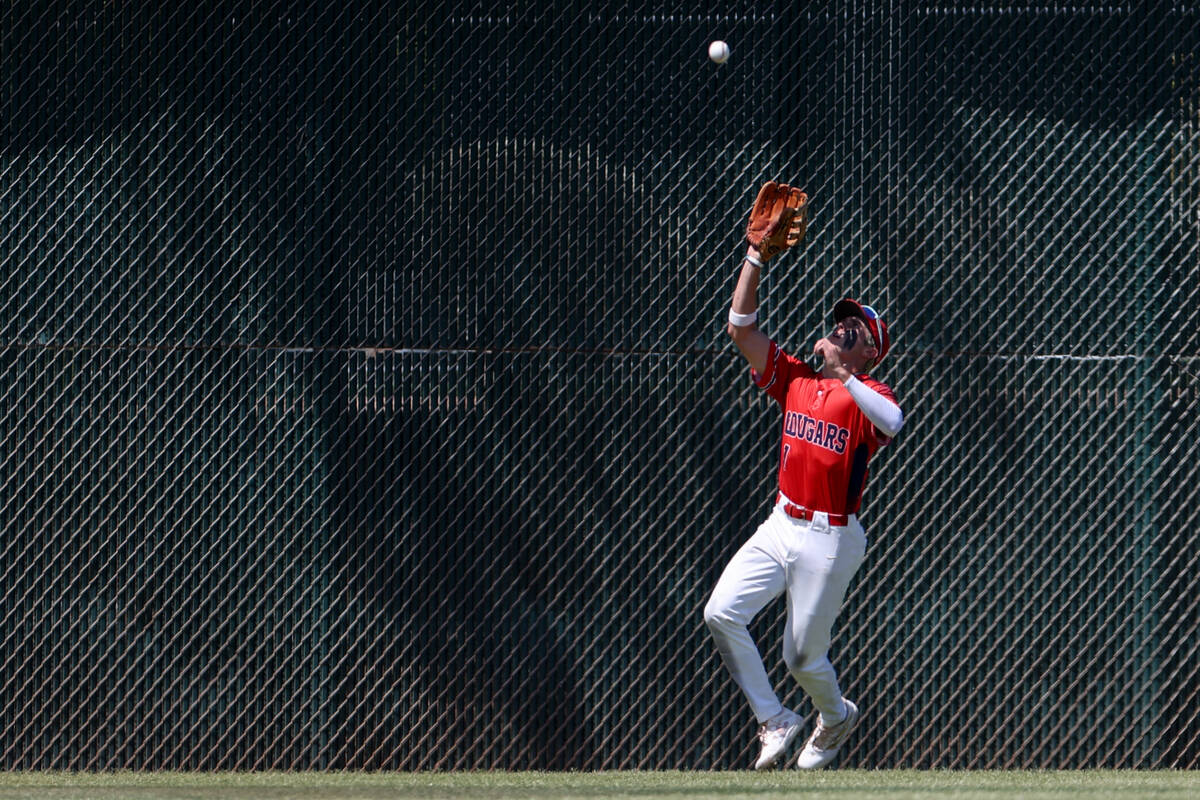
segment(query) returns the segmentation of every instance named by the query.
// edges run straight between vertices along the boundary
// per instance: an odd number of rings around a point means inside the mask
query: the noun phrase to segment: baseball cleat
[[[818,714],[818,724],[799,756],[797,762],[797,769],[816,769],[827,765],[837,754],[845,740],[857,725],[860,717],[859,709],[851,701],[844,699],[847,714],[844,720],[836,725],[826,726]]]
[[[762,744],[761,752],[754,766],[755,770],[763,770],[772,767],[787,750],[798,734],[803,723],[803,718],[786,708],[781,714],[760,726],[758,737]]]

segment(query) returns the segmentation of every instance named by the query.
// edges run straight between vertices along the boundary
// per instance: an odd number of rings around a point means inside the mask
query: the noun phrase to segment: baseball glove
[[[763,185],[758,194],[747,225],[746,241],[760,251],[763,262],[801,241],[806,233],[808,202],[807,194],[786,184],[769,181]]]

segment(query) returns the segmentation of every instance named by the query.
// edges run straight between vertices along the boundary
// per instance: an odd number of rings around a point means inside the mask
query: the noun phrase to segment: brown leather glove
[[[764,262],[775,255],[800,242],[806,234],[808,202],[807,194],[786,184],[769,181],[762,186],[755,202],[747,226],[746,241],[759,251]]]

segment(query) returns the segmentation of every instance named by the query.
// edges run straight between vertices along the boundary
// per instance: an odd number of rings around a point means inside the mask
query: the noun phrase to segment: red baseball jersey
[[[824,378],[809,365],[789,355],[771,341],[766,365],[762,374],[750,371],[755,383],[779,403],[784,413],[778,482],[780,491],[792,502],[817,511],[846,514],[857,513],[868,475],[868,461],[879,448],[890,441],[861,411],[842,382],[835,378]],[[862,373],[858,379],[893,402],[895,398],[890,387]]]

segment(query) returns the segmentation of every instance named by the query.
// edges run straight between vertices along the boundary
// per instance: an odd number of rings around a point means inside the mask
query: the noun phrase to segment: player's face
[[[874,349],[875,345],[871,333],[864,320],[852,315],[844,319],[836,324],[834,330],[828,338],[846,354],[848,358],[860,359],[865,363],[868,359],[865,351]]]

